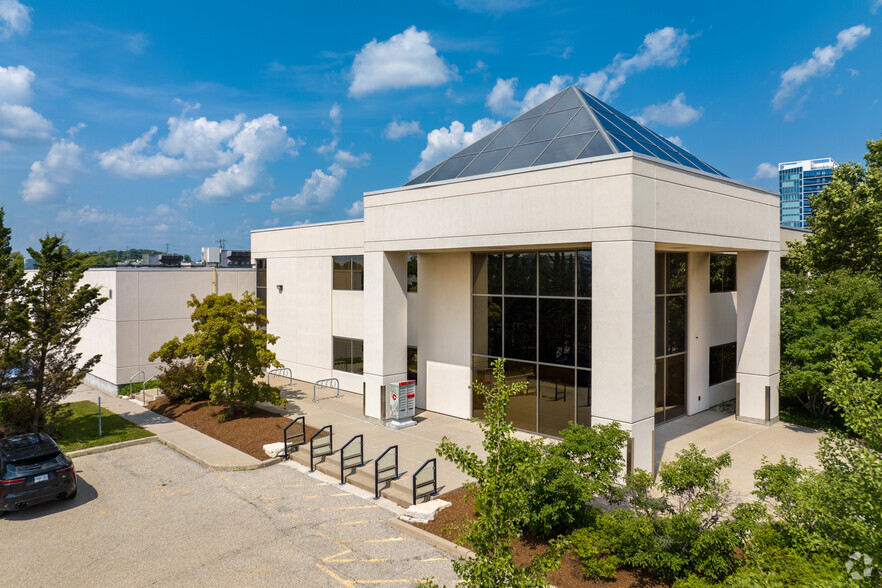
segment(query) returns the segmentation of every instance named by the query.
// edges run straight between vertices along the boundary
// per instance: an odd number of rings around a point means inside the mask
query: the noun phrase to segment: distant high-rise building
[[[831,158],[818,159],[779,163],[779,190],[781,201],[780,220],[783,227],[808,229],[807,220],[811,215],[810,197],[822,191],[827,184],[832,180],[834,167],[838,164]]]

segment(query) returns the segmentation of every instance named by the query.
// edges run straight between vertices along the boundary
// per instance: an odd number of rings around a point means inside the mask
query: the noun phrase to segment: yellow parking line
[[[357,506],[335,507],[327,507],[318,509],[321,511],[336,510],[345,510],[364,509],[379,508],[379,505],[364,505],[362,506]]]
[[[318,563],[315,565],[331,577],[336,580],[343,585],[349,588],[354,588],[355,584],[354,582],[346,580],[341,577],[326,567]]]
[[[396,537],[392,538],[377,539],[369,540],[365,540],[364,543],[374,543],[393,542],[404,541],[407,539],[403,537]]]

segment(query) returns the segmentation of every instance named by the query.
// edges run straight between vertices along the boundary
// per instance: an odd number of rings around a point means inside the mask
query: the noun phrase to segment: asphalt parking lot
[[[456,581],[448,555],[405,535],[386,524],[395,516],[371,500],[363,499],[283,465],[245,472],[211,472],[158,442],[75,458],[80,488],[74,501],[51,502],[0,517],[0,559],[3,563],[2,584],[12,586],[90,585],[95,586],[247,586],[280,585],[282,581],[295,581],[298,587],[413,585],[427,576],[452,586]]]

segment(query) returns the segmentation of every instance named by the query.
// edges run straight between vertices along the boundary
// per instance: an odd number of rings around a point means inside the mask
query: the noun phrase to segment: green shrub
[[[176,362],[161,369],[157,378],[158,386],[172,403],[190,403],[209,399],[210,391],[204,371],[197,366],[196,361]]]
[[[589,580],[615,580],[617,570],[621,563],[617,556],[603,552],[597,545],[596,539],[590,530],[582,528],[575,531],[570,538],[571,550],[580,561],[583,574]]]

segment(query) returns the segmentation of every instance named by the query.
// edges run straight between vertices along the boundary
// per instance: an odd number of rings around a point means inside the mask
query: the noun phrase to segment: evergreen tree
[[[23,258],[11,250],[11,229],[4,225],[5,210],[0,206],[0,402],[10,397],[14,391],[21,362],[21,356],[25,340],[23,336],[26,329],[27,315],[23,301],[24,273]]]

